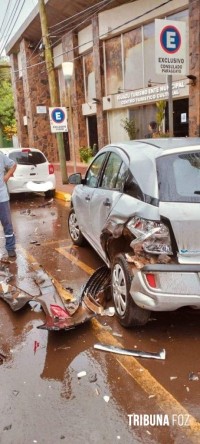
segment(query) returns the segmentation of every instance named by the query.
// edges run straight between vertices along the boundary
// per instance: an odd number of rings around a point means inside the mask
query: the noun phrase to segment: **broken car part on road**
[[[94,344],[94,348],[100,350],[114,353],[118,354],[131,356],[143,358],[150,358],[160,360],[165,360],[166,356],[166,350],[164,349],[157,353],[155,352],[148,352],[136,350],[130,350],[124,349],[110,345],[96,344]]]
[[[42,325],[37,327],[41,329],[54,330],[67,330],[72,329],[90,320],[98,314],[105,315],[111,315],[105,308],[106,303],[110,296],[110,271],[107,266],[100,267],[90,277],[84,286],[79,300],[74,300],[72,295],[67,292],[64,295],[64,290],[60,284],[53,279],[42,269],[38,268],[28,274],[29,285],[23,282],[13,282],[15,276],[9,272],[9,268],[3,265],[0,274],[0,297],[7,302],[13,311],[17,311],[24,307],[29,302],[34,302],[41,305],[46,315],[46,322]]]
[[[6,302],[7,302],[13,311],[17,311],[24,307],[28,302],[32,301],[40,303],[46,315],[46,322],[42,325],[38,326],[38,328],[50,330],[67,330],[72,329],[92,319],[96,314],[88,308],[84,303],[84,300],[80,305],[69,296],[67,301],[61,296],[60,285],[57,285],[44,270],[40,269],[31,272],[28,276],[29,283],[19,282],[15,283],[13,274],[11,274],[8,268],[3,267],[0,276],[0,297]],[[8,283],[12,281],[12,284]]]

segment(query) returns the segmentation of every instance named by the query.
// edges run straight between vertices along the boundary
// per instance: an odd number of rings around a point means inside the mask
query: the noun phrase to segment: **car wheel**
[[[69,232],[71,239],[75,245],[80,246],[81,246],[85,244],[85,239],[80,230],[79,227],[76,215],[74,210],[73,207],[70,211],[68,218],[68,226]]]
[[[111,271],[112,275],[112,295],[115,308],[117,316],[122,326],[127,327],[138,326],[146,324],[150,316],[150,311],[143,309],[135,304],[130,294],[130,290],[131,282],[133,275],[132,271],[123,254],[118,254],[115,258],[113,262]]]
[[[51,190],[49,190],[45,192],[45,196],[46,198],[50,198],[55,197],[55,189]]]

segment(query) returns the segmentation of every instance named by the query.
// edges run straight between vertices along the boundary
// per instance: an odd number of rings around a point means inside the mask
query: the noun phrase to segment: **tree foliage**
[[[136,123],[134,119],[130,119],[130,120],[127,118],[123,118],[125,119],[121,119],[121,125],[127,133],[129,137],[130,140],[132,140],[136,139],[137,134],[138,130],[136,127]]]
[[[16,134],[16,124],[15,117],[14,104],[12,88],[10,75],[10,71],[7,62],[3,61],[0,61],[0,127],[5,135],[6,137],[6,132],[4,131],[6,127],[11,127],[15,128],[15,130],[14,134]]]

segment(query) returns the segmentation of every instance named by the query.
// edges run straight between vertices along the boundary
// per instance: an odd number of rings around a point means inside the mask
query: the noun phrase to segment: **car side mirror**
[[[73,173],[75,174],[71,174],[68,179],[69,183],[72,184],[77,185],[82,183],[82,178],[81,173]]]

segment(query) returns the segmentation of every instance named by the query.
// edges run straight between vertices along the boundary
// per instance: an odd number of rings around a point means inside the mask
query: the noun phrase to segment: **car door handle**
[[[90,196],[86,196],[85,199],[86,201],[90,201]]]
[[[103,203],[104,206],[110,207],[111,205],[111,203],[109,199],[107,198]]]

